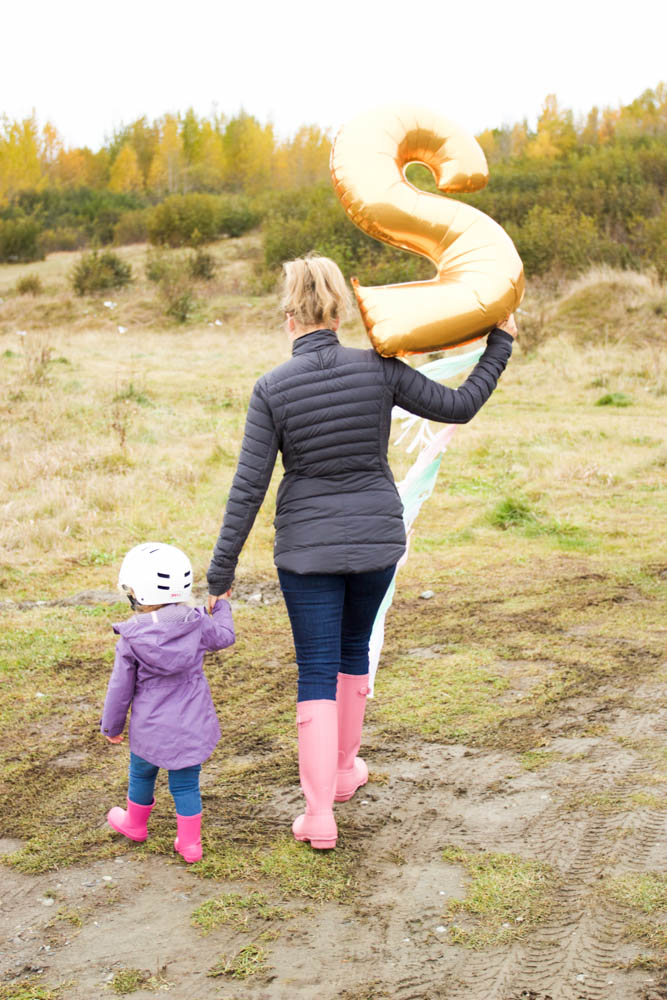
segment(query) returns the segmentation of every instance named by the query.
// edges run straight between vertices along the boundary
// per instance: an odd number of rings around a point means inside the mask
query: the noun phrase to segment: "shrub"
[[[146,258],[145,269],[145,273],[148,280],[152,282],[159,283],[162,279],[170,265],[169,259],[164,253],[153,251],[149,251]]]
[[[147,214],[147,230],[149,239],[153,244],[173,247],[188,246],[196,247],[210,242],[222,236],[237,237],[257,225],[262,215],[257,207],[253,207],[248,199],[242,196],[217,196],[210,194],[193,193],[185,195],[171,195]]]
[[[350,221],[329,184],[320,184],[309,189],[289,192],[276,199],[273,209],[264,224],[264,263],[266,268],[274,269],[284,261],[315,251],[333,259],[346,276],[356,275],[363,284],[379,284],[432,278],[434,269],[430,262],[419,256],[397,250],[369,237]]]
[[[0,262],[26,262],[44,259],[45,254],[40,244],[40,226],[36,221],[24,218],[0,221]]]
[[[563,274],[574,274],[590,266],[592,262],[599,261],[600,239],[594,219],[582,213],[577,213],[569,208],[558,212],[546,207],[535,206],[529,213],[521,226],[507,226],[508,232],[513,239],[524,264],[527,275],[542,275],[556,266]]]
[[[132,279],[132,267],[112,251],[99,252],[94,250],[82,255],[71,275],[71,280],[75,293],[80,296],[122,287],[128,284]]]
[[[165,253],[148,253],[146,268],[146,274],[148,279],[158,284],[160,296],[162,300],[166,315],[183,324],[191,315],[195,306],[195,302],[191,264],[192,258],[184,254],[173,254],[168,257]]]
[[[202,243],[211,242],[218,235],[217,200],[215,196],[206,194],[171,195],[149,212],[147,223],[148,237],[153,244],[173,247],[186,246],[196,246]]]
[[[213,254],[200,248],[199,248],[189,257],[188,264],[189,273],[193,278],[208,281],[214,277],[217,265],[216,260]]]
[[[148,238],[148,210],[139,209],[124,213],[115,225],[113,231],[113,243],[118,246],[145,242]]]
[[[35,296],[41,294],[43,290],[42,282],[39,276],[34,273],[30,273],[17,280],[16,285],[16,292],[20,295],[25,295],[29,294]]]
[[[262,214],[257,203],[253,205],[248,199],[242,196],[229,195],[218,197],[218,208],[217,225],[219,234],[231,237],[239,237],[259,224]]]
[[[70,251],[82,249],[88,242],[87,236],[84,230],[75,228],[65,227],[45,229],[41,234],[39,240],[40,246],[45,254],[60,251]]]

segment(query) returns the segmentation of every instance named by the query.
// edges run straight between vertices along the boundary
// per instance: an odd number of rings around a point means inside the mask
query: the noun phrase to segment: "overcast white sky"
[[[144,114],[151,118],[192,107],[202,116],[215,109],[230,116],[242,107],[263,122],[271,120],[282,137],[309,122],[334,129],[361,110],[399,100],[426,104],[453,118],[473,132],[525,118],[534,123],[545,96],[555,91],[562,105],[584,113],[594,104],[618,106],[667,78],[667,5],[656,0],[592,2],[585,0],[546,3],[539,0],[473,0],[468,4],[429,0],[398,4],[393,0],[282,0],[216,0],[111,0],[9,0],[2,11],[3,38],[0,56],[0,114],[22,119],[35,109],[40,124],[53,121],[67,145],[88,145],[96,150],[115,128]]]

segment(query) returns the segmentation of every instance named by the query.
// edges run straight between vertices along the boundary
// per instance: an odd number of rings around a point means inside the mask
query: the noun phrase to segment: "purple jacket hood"
[[[201,659],[201,615],[198,609],[193,608],[183,620],[165,621],[154,621],[150,614],[137,615],[126,621],[113,625],[113,630],[124,638],[137,658],[158,674],[183,673],[193,668]]]

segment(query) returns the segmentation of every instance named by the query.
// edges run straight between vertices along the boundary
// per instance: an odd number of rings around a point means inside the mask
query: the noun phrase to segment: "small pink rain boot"
[[[339,673],[337,683],[338,747],[338,765],[335,796],[335,802],[348,801],[359,788],[368,781],[368,769],[363,759],[355,755],[359,751],[367,697],[369,675],[354,675]]]
[[[177,836],[174,842],[174,849],[190,864],[202,859],[201,826],[202,813],[191,816],[181,816],[177,814]]]
[[[335,789],[337,757],[337,719],[336,704],[332,699],[301,701],[297,706],[298,745],[300,784],[306,799],[306,811],[294,821],[292,829],[295,839],[301,841],[310,841],[311,847],[317,849],[329,849],[335,847],[337,839],[337,828],[332,809]]]
[[[146,840],[148,835],[147,822],[150,814],[155,804],[155,798],[150,805],[142,805],[132,802],[128,797],[127,802],[127,810],[115,806],[107,813],[107,821],[111,827],[133,841],[142,842]]]

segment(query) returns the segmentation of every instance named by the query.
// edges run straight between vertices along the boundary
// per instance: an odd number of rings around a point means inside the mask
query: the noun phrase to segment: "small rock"
[[[111,876],[105,875],[106,876],[102,876],[102,880],[106,882],[110,882],[114,880],[113,879]]]
[[[216,326],[220,326],[224,325],[221,323],[223,322],[218,319],[215,320],[215,324]]]
[[[420,594],[420,598],[426,600],[433,598],[435,595],[434,591],[430,590],[426,590]]]
[[[116,307],[116,303],[110,300],[107,300],[103,302],[104,307],[111,309],[115,308]]]
[[[586,977],[585,974],[578,974],[576,977],[576,981],[580,983],[583,983]]]
[[[261,592],[257,592],[250,595],[247,599],[247,603],[257,603],[261,602],[262,596]]]
[[[123,334],[127,332],[127,328],[121,325],[118,325],[117,329],[119,334]]]
[[[446,927],[441,925],[441,926],[436,927],[436,932],[439,933],[443,933],[446,931]]]
[[[42,899],[42,905],[46,906],[50,906],[54,905],[55,901],[56,900],[52,897],[46,897]]]

